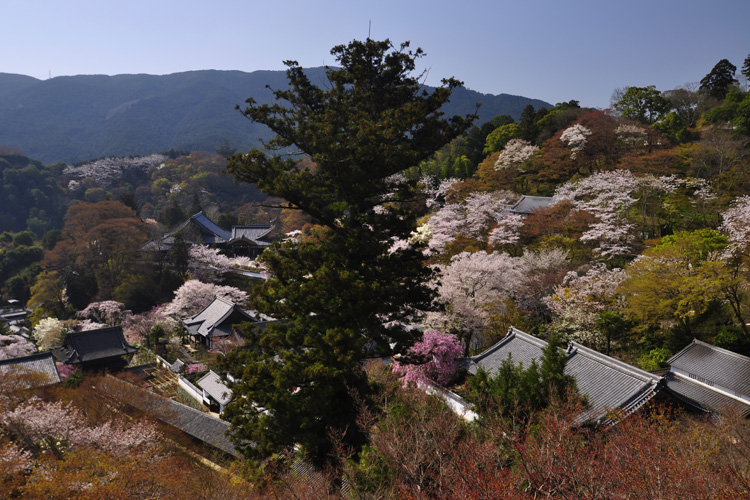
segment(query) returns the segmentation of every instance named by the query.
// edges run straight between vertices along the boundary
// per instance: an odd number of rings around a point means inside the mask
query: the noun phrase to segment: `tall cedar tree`
[[[252,348],[235,351],[225,359],[227,369],[238,381],[232,385],[235,398],[226,410],[236,444],[249,458],[263,458],[298,444],[314,464],[328,464],[334,436],[356,449],[364,443],[366,429],[358,429],[356,420],[359,404],[367,401],[372,389],[361,364],[367,356],[405,352],[416,340],[413,334],[394,325],[431,306],[433,294],[425,285],[432,275],[419,248],[389,251],[395,241],[406,239],[416,227],[416,216],[409,208],[417,189],[414,182],[393,182],[391,177],[422,161],[466,130],[476,116],[443,118],[440,110],[460,82],[450,78],[431,93],[424,90],[414,73],[416,60],[424,54],[421,49],[410,51],[408,42],[397,48],[388,41],[365,40],[334,47],[331,51],[340,67],[327,69],[327,81],[321,88],[310,81],[296,61],[285,61],[290,88],[274,91],[277,104],[259,105],[250,98],[244,116],[269,127],[278,135],[264,146],[284,154],[268,155],[258,150],[232,156],[227,169],[239,180],[252,183],[270,195],[281,197],[293,208],[309,213],[320,227],[303,241],[276,244],[262,256],[273,276],[254,293],[254,308],[279,320],[252,334]],[[313,163],[298,161],[305,154]]]

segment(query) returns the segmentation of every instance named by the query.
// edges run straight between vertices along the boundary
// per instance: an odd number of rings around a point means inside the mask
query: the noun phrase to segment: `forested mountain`
[[[146,154],[174,149],[183,150],[213,150],[225,143],[239,150],[247,150],[257,145],[259,138],[271,138],[268,129],[243,118],[234,108],[250,96],[262,103],[270,102],[272,95],[268,87],[281,88],[287,85],[283,71],[259,71],[251,72],[206,70],[163,75],[84,75],[40,80],[20,75],[0,73],[0,146],[20,148],[26,155],[46,163],[83,161],[98,157]],[[500,114],[508,114],[518,120],[524,107],[530,104],[537,108],[550,105],[542,101],[504,94],[497,95],[483,94],[463,88],[457,90],[446,110],[448,115],[473,113],[476,104],[481,103],[479,125]],[[324,67],[306,70],[312,82],[324,82]]]

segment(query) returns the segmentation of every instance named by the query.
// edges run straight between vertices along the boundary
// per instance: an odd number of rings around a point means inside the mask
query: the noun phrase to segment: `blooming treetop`
[[[520,238],[520,229],[524,223],[524,217],[519,214],[509,214],[500,220],[497,227],[492,230],[489,235],[488,242],[495,247],[497,245],[514,244],[518,242]]]
[[[86,419],[82,412],[70,404],[66,405],[61,402],[45,402],[35,397],[13,409],[0,415],[0,424],[14,433],[22,436],[25,440],[42,444],[56,442],[55,447],[71,445],[92,447],[113,454],[123,456],[130,453],[150,449],[156,445],[160,435],[153,424],[141,422],[133,425],[126,425],[108,421],[97,426],[86,425]]]
[[[533,157],[539,151],[539,147],[533,145],[529,142],[522,139],[513,139],[508,142],[496,161],[495,166],[495,170],[499,170],[514,167],[516,167],[523,172],[522,165]]]
[[[57,347],[61,345],[67,329],[63,323],[63,322],[56,318],[44,318],[36,325],[32,333],[38,348],[43,351]]]
[[[78,317],[88,319],[96,323],[112,326],[119,324],[130,314],[130,311],[126,311],[123,303],[111,300],[106,301],[96,302],[90,304],[84,309],[76,314]]]
[[[621,255],[630,251],[630,232],[634,226],[628,222],[625,216],[628,210],[636,200],[631,194],[638,188],[639,182],[629,170],[617,170],[609,172],[599,172],[581,180],[564,184],[555,191],[554,197],[557,202],[567,199],[573,203],[575,209],[587,211],[599,220],[580,236],[582,241],[595,241],[599,245],[594,249],[600,256],[608,258],[617,255]]]
[[[36,352],[36,346],[23,337],[19,335],[4,335],[0,334],[0,360],[9,359],[30,355]]]
[[[578,153],[582,151],[586,144],[588,136],[592,134],[591,130],[579,124],[575,124],[563,131],[560,137],[560,140],[568,145],[571,150],[571,158],[575,159]]]
[[[212,301],[217,296],[239,304],[244,304],[248,299],[247,293],[234,287],[228,286],[222,286],[203,282],[196,280],[187,280],[175,293],[174,299],[164,307],[164,314],[170,316],[181,318],[188,317],[195,314]]]
[[[624,270],[619,268],[609,269],[603,264],[599,264],[589,269],[584,275],[579,275],[575,272],[568,273],[562,284],[555,288],[555,292],[543,300],[558,319],[558,326],[567,331],[571,339],[588,345],[601,347],[605,340],[601,334],[596,328],[596,322],[601,312],[619,305],[615,292],[617,288],[626,277]]]
[[[460,343],[455,335],[448,334],[435,330],[428,330],[423,333],[422,340],[414,344],[410,350],[411,355],[421,358],[421,363],[404,363],[396,361],[393,367],[393,372],[400,375],[405,388],[410,385],[416,386],[434,383],[445,385],[455,374],[459,366],[458,360],[461,356],[462,352]]]
[[[728,256],[747,254],[750,249],[750,196],[746,195],[736,199],[731,203],[731,207],[722,214],[722,223],[719,229],[729,238],[730,244],[728,251]]]
[[[483,239],[487,237],[491,225],[503,219],[507,214],[506,209],[519,197],[510,191],[497,191],[489,193],[473,193],[462,203],[450,203],[438,210],[428,221],[432,237],[429,244],[429,249],[434,252],[440,252],[459,235],[475,238]]]
[[[489,326],[492,316],[498,312],[504,310],[504,301],[509,298],[514,287],[521,278],[520,269],[520,260],[501,252],[489,253],[481,251],[476,253],[463,252],[453,257],[449,265],[441,267],[441,276],[437,286],[438,300],[446,306],[445,312],[433,313],[428,315],[427,323],[460,332],[466,350],[474,340],[478,341],[481,334]]]

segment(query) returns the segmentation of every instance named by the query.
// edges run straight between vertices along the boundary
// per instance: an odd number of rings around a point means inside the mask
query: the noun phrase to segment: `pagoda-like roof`
[[[580,395],[586,398],[588,407],[580,419],[580,423],[588,422],[611,425],[636,410],[655,396],[662,386],[662,378],[571,341],[566,351],[567,359],[565,374],[575,377],[577,388]],[[512,327],[507,336],[486,351],[468,359],[468,372],[475,375],[480,366],[491,375],[495,374],[503,363],[510,356],[513,361],[527,367],[534,361],[541,362],[543,348],[547,346],[547,342]]]
[[[104,362],[108,360],[113,360],[122,356],[134,354],[138,349],[126,342],[121,326],[114,326],[100,329],[76,332],[70,332],[65,335],[63,346],[52,351],[55,357],[60,361],[66,364],[79,364]]]

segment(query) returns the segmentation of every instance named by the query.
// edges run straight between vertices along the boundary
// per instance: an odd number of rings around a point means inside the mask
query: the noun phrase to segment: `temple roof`
[[[580,420],[612,425],[650,400],[661,389],[661,377],[654,375],[571,341],[566,352],[568,358],[564,373],[575,377],[579,394],[586,397],[589,406]],[[469,358],[468,372],[475,374],[480,366],[493,376],[510,354],[513,362],[522,363],[526,368],[534,361],[541,362],[542,349],[548,345],[544,340],[534,337],[512,327],[507,336],[498,343],[479,355]]]
[[[51,352],[46,352],[31,355],[3,360],[0,360],[0,375],[4,378],[7,376],[17,376],[23,378],[22,385],[27,388],[43,386],[62,382],[61,381],[53,356]]]
[[[77,332],[66,333],[62,347],[51,351],[59,361],[69,364],[97,362],[135,353],[138,349],[125,341],[121,325],[99,329]]]

